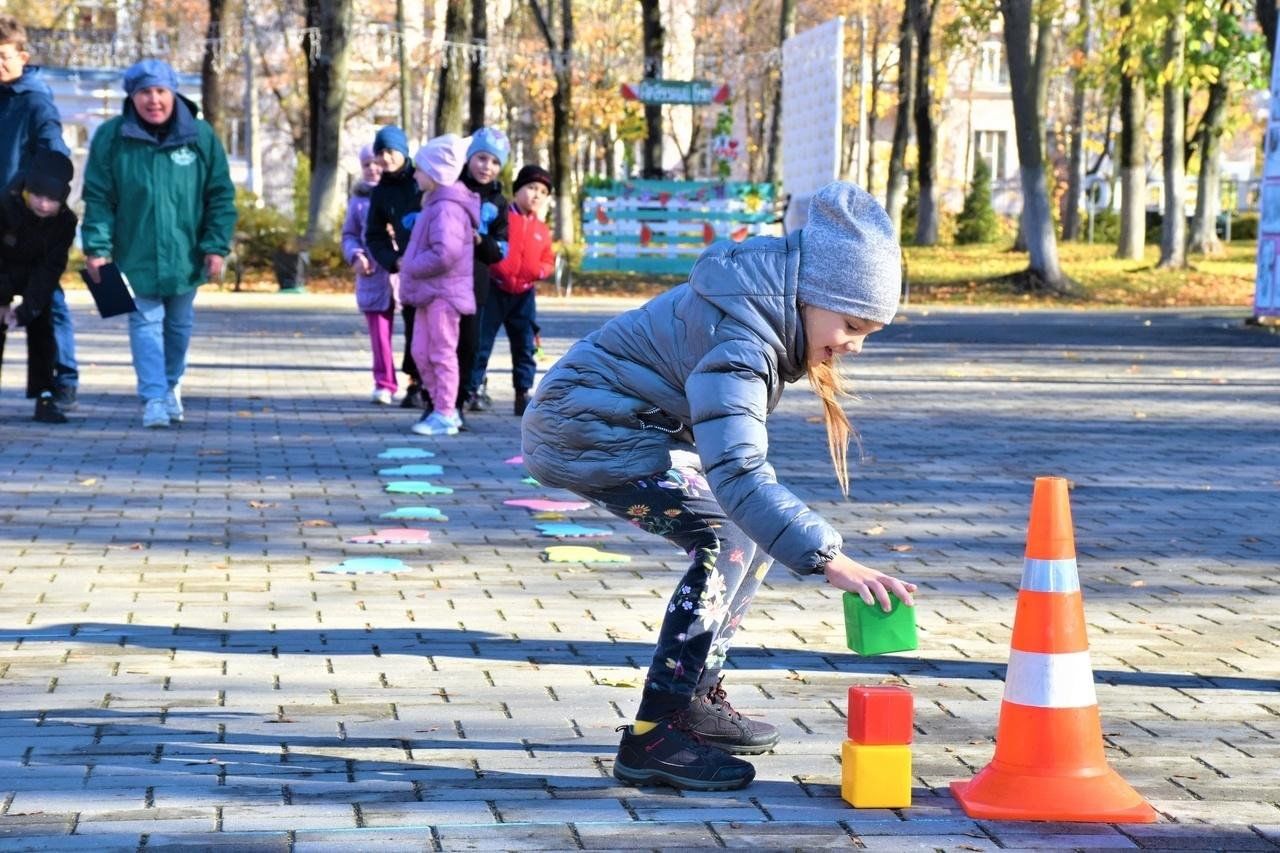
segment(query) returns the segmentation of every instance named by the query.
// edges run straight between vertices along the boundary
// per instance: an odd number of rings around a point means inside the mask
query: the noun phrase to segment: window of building
[[[1008,135],[1007,131],[983,130],[974,131],[974,143],[973,147],[975,158],[980,157],[990,166],[992,179],[996,181],[1004,180],[1007,176],[1006,171],[1006,152]]]
[[[1007,64],[1005,63],[1003,47],[1000,42],[987,42],[980,45],[976,83],[980,86],[1007,86],[1009,81]]]

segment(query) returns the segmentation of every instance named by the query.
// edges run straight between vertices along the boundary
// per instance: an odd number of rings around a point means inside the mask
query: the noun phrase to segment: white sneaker
[[[383,388],[374,388],[371,395],[371,402],[377,405],[390,406],[393,402],[393,394],[390,390]]]
[[[144,428],[168,428],[170,424],[170,419],[165,399],[153,399],[146,402],[142,420]]]
[[[412,432],[419,435],[432,436],[442,435],[449,436],[459,434],[459,425],[457,417],[450,418],[433,411],[425,415],[411,428]]]
[[[164,402],[166,412],[170,421],[180,423],[184,421],[184,410],[181,398],[181,393],[180,386],[175,386],[167,392]]]

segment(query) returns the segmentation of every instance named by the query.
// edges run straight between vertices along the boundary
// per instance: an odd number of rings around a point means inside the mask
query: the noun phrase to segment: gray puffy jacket
[[[708,249],[695,264],[688,282],[613,320],[575,344],[543,379],[523,419],[523,455],[528,471],[543,484],[588,493],[668,470],[673,450],[697,451],[714,494],[729,518],[776,560],[797,571],[814,572],[841,549],[841,535],[779,482],[767,458],[766,417],[778,404],[784,385],[805,376],[804,342],[797,295],[800,231],[786,239],[765,237]]]

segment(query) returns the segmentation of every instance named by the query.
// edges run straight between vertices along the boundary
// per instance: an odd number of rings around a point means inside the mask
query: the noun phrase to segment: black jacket
[[[20,175],[0,193],[0,305],[9,305],[15,296],[21,296],[23,301],[15,311],[16,321],[24,327],[46,310],[67,264],[68,254],[75,237],[78,218],[64,205],[54,217],[39,218],[27,206],[21,196],[24,184]]]
[[[476,182],[464,165],[461,181],[470,189],[479,195],[482,208],[482,227],[487,233],[481,235],[480,241],[475,247],[473,271],[473,281],[477,310],[486,302],[490,286],[489,265],[501,261],[506,255],[508,242],[507,201],[503,195],[500,182],[496,181],[483,185]],[[493,220],[485,224],[485,203],[493,205],[496,210]]]
[[[405,224],[405,216],[420,212],[422,194],[413,178],[415,167],[411,159],[406,159],[405,165],[395,173],[384,173],[372,192],[366,226],[365,245],[379,266],[391,272],[398,272],[400,258],[408,244],[413,222]],[[394,241],[387,229],[389,223],[394,231]]]

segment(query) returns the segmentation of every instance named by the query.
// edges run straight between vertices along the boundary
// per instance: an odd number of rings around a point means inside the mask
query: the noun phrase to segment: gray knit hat
[[[852,316],[887,324],[895,317],[899,301],[902,275],[901,250],[888,215],[872,196],[851,182],[833,182],[819,190],[811,199],[807,222],[802,229],[798,275],[798,295],[801,303]]]

